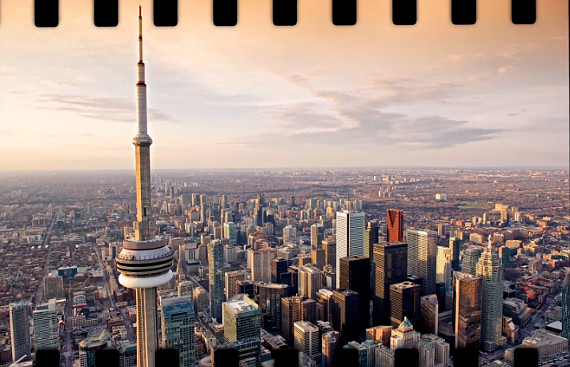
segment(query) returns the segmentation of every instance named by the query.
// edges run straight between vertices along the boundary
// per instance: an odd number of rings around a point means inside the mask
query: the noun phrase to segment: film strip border
[[[534,348],[517,348],[514,352],[514,367],[539,367],[539,352]],[[237,349],[216,349],[212,355],[212,366],[239,367],[239,353]],[[299,353],[296,349],[284,348],[274,351],[272,357],[275,361],[274,367],[299,367]],[[394,367],[420,367],[420,357],[417,349],[403,349],[395,349]],[[454,367],[479,367],[479,353],[477,349],[456,349],[454,353]],[[359,357],[357,349],[350,349],[338,348],[335,353],[334,360],[334,366],[360,366]],[[95,367],[120,367],[120,356],[118,350],[97,350],[95,354]],[[60,367],[60,353],[56,350],[39,350],[36,354],[36,360],[35,367]],[[156,366],[162,366],[175,367],[179,365],[179,352],[175,349],[159,349],[156,353]]]
[[[34,19],[36,27],[57,27],[59,23],[59,0],[34,0]],[[155,26],[164,27],[170,27],[178,25],[178,0],[153,0],[153,20]],[[94,24],[98,27],[114,27],[118,25],[119,5],[119,0],[94,0]],[[218,26],[236,26],[238,21],[238,0],[213,0],[213,25]],[[332,24],[339,26],[353,26],[357,24],[357,0],[332,0]],[[278,26],[293,26],[297,24],[298,6],[298,0],[272,0],[273,6],[273,25]],[[451,22],[456,25],[474,25],[477,20],[477,0],[451,0]],[[392,22],[396,25],[415,25],[418,19],[417,8],[417,0],[392,0]],[[534,24],[536,20],[536,0],[511,0],[511,21],[515,24]]]

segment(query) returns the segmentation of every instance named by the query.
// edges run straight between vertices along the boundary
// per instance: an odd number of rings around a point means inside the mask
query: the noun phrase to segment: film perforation
[[[95,26],[100,27],[116,27],[118,24],[118,0],[94,0],[94,22]]]
[[[297,0],[273,0],[273,11],[272,9],[273,24],[276,26],[293,26],[297,24],[297,19],[298,7]]]
[[[34,22],[36,27],[44,28],[48,28],[57,27],[59,24],[59,0],[34,0]]]
[[[357,0],[332,0],[332,21],[334,25],[339,26],[354,26],[357,21]]]
[[[229,27],[236,26],[238,19],[238,0],[213,0],[213,22],[215,26],[222,26]]]
[[[477,18],[477,0],[452,0],[451,9],[451,13],[452,23],[455,25],[475,25]]]
[[[534,24],[536,21],[536,0],[512,0],[511,5],[512,6],[511,17],[513,24]]]
[[[392,18],[393,24],[398,25],[415,25],[417,21],[417,0],[392,0]]]
[[[178,23],[178,0],[153,0],[153,22],[155,26],[162,27],[175,27]]]
[[[59,27],[59,0],[34,0],[34,22],[36,27],[42,28]],[[153,24],[158,27],[173,27],[178,25],[178,0],[153,0]],[[94,25],[98,27],[117,27],[119,20],[118,0],[93,0],[94,6]],[[297,24],[298,18],[298,0],[272,0],[273,5],[272,18],[274,26],[293,26]],[[332,0],[332,24],[339,26],[354,26],[357,21],[357,0]],[[456,25],[474,25],[477,20],[477,0],[451,0],[451,22]],[[392,22],[396,25],[415,25],[418,19],[417,0],[392,0]],[[213,25],[218,26],[237,26],[237,0],[212,0],[213,6]],[[532,25],[537,21],[536,0],[511,0],[511,23],[519,25]]]

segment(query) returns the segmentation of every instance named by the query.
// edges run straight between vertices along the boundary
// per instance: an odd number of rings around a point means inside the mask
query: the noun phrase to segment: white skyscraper
[[[167,239],[158,235],[157,224],[152,220],[150,156],[150,147],[152,140],[147,131],[147,121],[145,67],[143,60],[142,35],[142,16],[139,6],[139,52],[137,92],[137,114],[138,130],[132,142],[135,147],[137,217],[133,224],[135,235],[124,239],[122,252],[116,257],[117,270],[121,273],[118,279],[119,283],[125,287],[135,289],[137,327],[136,331],[137,355],[137,367],[155,367],[155,354],[159,344],[158,335],[157,286],[170,282],[173,276],[171,269],[173,265],[173,251],[167,244]]]
[[[492,249],[491,240],[491,236],[489,236],[489,241],[487,246],[484,250],[477,264],[476,271],[476,275],[482,279],[482,307],[481,330],[481,339],[483,349],[487,351],[494,351],[498,346],[502,345],[502,310],[503,275],[503,271],[497,251]]]
[[[408,274],[414,275],[423,278],[421,295],[427,295],[436,293],[436,268],[437,246],[437,232],[414,229],[408,229],[406,232],[406,241],[408,245]]]
[[[364,242],[365,220],[365,213],[363,212],[349,211],[345,210],[337,213],[336,218],[336,263],[338,268],[340,262],[340,258],[351,256],[364,256]],[[336,270],[336,279],[337,285],[340,284],[340,271]]]

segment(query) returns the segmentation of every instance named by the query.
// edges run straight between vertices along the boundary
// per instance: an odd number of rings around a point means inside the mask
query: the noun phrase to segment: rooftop
[[[230,300],[224,303],[228,307],[236,314],[258,310],[259,306],[254,302],[246,295],[242,294],[238,294],[233,296]]]

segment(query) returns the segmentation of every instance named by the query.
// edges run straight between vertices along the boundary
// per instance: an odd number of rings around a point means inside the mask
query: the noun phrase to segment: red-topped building
[[[387,242],[400,242],[404,241],[403,230],[404,230],[403,225],[403,212],[399,210],[393,209],[387,209]]]

